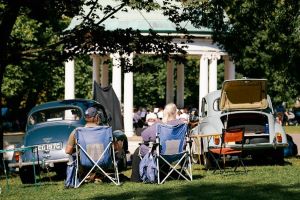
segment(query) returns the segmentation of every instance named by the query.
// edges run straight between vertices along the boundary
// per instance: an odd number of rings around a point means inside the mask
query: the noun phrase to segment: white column
[[[116,94],[116,95],[120,102],[120,106],[121,104],[121,72],[121,68],[120,63],[119,54],[114,54],[112,58],[113,58],[113,62],[112,77],[112,86]]]
[[[107,87],[109,84],[109,71],[108,69],[109,65],[108,60],[109,62],[109,56],[102,56],[101,61],[102,61],[101,64],[101,80],[100,80],[102,88],[103,87]]]
[[[184,65],[181,63],[177,65],[177,90],[176,103],[179,109],[180,108],[184,108]]]
[[[91,56],[93,64],[92,73],[93,71],[92,76],[92,92],[94,95],[94,82],[98,83],[99,85],[100,81],[100,56],[96,54],[95,54],[91,55]]]
[[[75,67],[74,60],[67,60],[69,61],[65,62],[65,99],[74,99],[75,97]]]
[[[215,54],[214,55],[213,54],[209,63],[209,92],[216,91],[217,89],[217,60],[220,59],[220,56]]]
[[[208,59],[207,55],[203,54],[200,59],[200,74],[199,79],[200,77],[199,84],[199,112],[201,112],[201,108],[202,100],[203,97],[208,94]]]
[[[235,79],[235,65],[233,61],[228,57],[230,56],[225,56],[224,59],[224,80],[228,80]]]
[[[133,136],[134,135],[133,124],[133,72],[127,72],[125,73],[124,74],[124,115],[124,131],[127,137]],[[129,57],[130,63],[131,64],[133,64],[133,57],[132,53]]]
[[[169,59],[167,62],[167,72],[166,89],[166,104],[173,102],[174,102],[174,90],[173,92],[174,84],[174,63],[172,59]]]

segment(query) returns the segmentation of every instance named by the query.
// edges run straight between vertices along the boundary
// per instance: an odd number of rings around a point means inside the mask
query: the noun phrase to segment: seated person
[[[159,121],[155,121],[152,125],[145,129],[142,133],[143,144],[135,150],[135,151],[132,157],[132,168],[131,181],[136,182],[140,182],[141,180],[139,173],[140,156],[142,157],[146,155],[149,151],[149,146],[148,148],[147,143],[151,142],[155,142],[156,138],[156,124],[159,123],[163,123],[171,125],[177,125],[183,123],[180,119],[176,119],[177,109],[176,105],[172,103],[170,103],[166,105],[163,113],[163,117],[161,122]]]
[[[90,127],[90,128],[98,126],[100,118],[99,117],[97,114],[97,112],[96,108],[92,107],[91,107],[87,109],[85,113],[85,117],[86,123],[85,127]],[[73,150],[75,145],[76,140],[75,139],[75,135],[76,129],[74,129],[71,133],[68,140],[67,145],[65,149],[65,153],[70,154],[70,155],[73,154]]]
[[[100,125],[101,123],[100,119],[101,120],[95,107],[91,107],[86,110],[85,115],[86,124],[85,127],[92,128]],[[123,147],[123,141],[126,142],[128,142],[123,140],[124,134],[122,131],[117,130],[113,132],[113,136],[117,138],[116,142],[114,143],[114,147],[116,154],[116,159],[120,158],[120,155],[119,155],[122,151]],[[73,158],[72,155],[75,151],[74,149],[76,142],[75,135],[76,129],[74,129],[71,133],[68,140],[67,145],[65,149],[65,153],[70,155],[70,162],[68,163],[72,163]]]
[[[185,113],[182,113],[179,117],[179,119],[183,122],[187,124],[189,124],[189,114]]]

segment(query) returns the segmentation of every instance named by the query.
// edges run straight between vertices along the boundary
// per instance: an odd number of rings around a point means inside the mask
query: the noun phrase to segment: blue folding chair
[[[120,185],[118,169],[114,151],[113,144],[112,128],[108,126],[98,126],[93,128],[87,127],[82,127],[78,128],[75,134],[76,142],[76,156],[77,164],[75,180],[75,188],[77,188],[90,176],[91,172],[95,169],[99,171],[111,181],[116,185]],[[79,177],[79,172],[85,171],[89,170],[81,181],[77,181]],[[107,172],[113,168],[114,170],[114,175]],[[84,170],[78,170],[81,166]]]
[[[188,181],[192,181],[192,170],[190,152],[190,140],[188,136],[188,129],[187,124],[183,123],[175,126],[163,124],[157,124],[156,141],[157,145],[156,150],[157,155],[156,157],[157,161],[158,177],[157,183],[160,184],[164,183],[169,177],[174,178],[172,174],[173,172],[178,175],[178,179],[181,177]],[[162,181],[160,176],[163,174],[165,175]]]

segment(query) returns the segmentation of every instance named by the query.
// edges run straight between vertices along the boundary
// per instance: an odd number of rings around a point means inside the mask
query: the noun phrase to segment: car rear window
[[[37,124],[40,123],[56,121],[73,121],[80,120],[81,116],[82,118],[82,113],[79,108],[69,107],[64,107],[60,108],[53,108],[42,110],[36,112],[31,114],[28,119],[28,124],[31,125]]]

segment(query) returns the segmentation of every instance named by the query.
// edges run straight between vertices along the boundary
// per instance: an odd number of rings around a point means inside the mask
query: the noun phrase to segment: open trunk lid
[[[266,79],[236,79],[234,80],[230,80],[224,81],[222,88],[221,95],[220,106],[220,110],[224,111],[241,110],[247,110],[266,109],[268,106],[266,85],[267,85]]]

